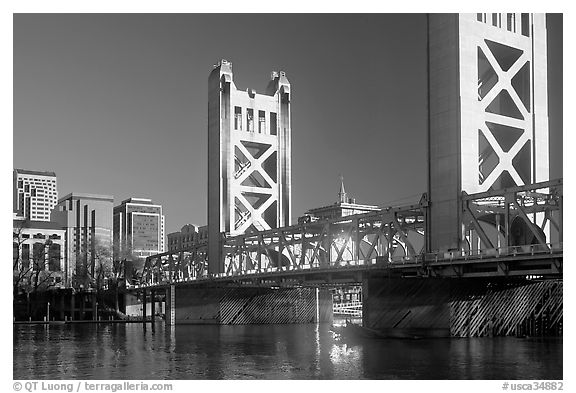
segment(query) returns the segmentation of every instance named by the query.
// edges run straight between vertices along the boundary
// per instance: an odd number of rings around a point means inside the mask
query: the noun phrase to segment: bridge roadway
[[[562,277],[563,263],[563,251],[562,244],[533,245],[482,250],[476,253],[464,252],[455,252],[423,254],[414,258],[402,257],[395,258],[390,262],[382,257],[369,260],[343,261],[324,266],[306,265],[302,267],[285,266],[281,267],[266,267],[260,271],[254,270],[234,271],[212,275],[206,273],[200,276],[184,278],[176,277],[155,282],[134,286],[133,289],[148,288],[165,288],[171,285],[182,285],[231,284],[253,286],[284,287],[311,287],[333,286],[356,283],[361,285],[364,273],[375,272],[392,277],[444,277],[461,278],[484,277],[511,277],[558,278]]]

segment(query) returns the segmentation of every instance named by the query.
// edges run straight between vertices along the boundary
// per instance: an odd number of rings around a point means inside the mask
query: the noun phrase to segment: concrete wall
[[[332,318],[332,311],[331,295],[328,291],[311,288],[280,289],[258,288],[229,288],[207,287],[203,288],[183,287],[172,287],[174,292],[174,298],[167,292],[166,323],[183,324],[262,324],[330,322]],[[174,313],[173,319],[169,317],[172,309]],[[169,302],[173,299],[174,303]]]
[[[562,280],[533,281],[521,279],[471,279],[393,278],[373,277],[365,280],[363,284],[363,323],[365,327],[376,329],[393,337],[432,336],[430,337],[466,336],[517,335],[521,334],[554,335],[561,334],[563,302],[562,289]]]

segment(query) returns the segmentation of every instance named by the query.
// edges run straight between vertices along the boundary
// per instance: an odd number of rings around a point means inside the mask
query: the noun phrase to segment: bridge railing
[[[558,242],[554,243],[538,244],[516,246],[512,246],[471,250],[454,251],[431,253],[422,254],[418,259],[422,259],[428,262],[439,262],[459,260],[472,260],[504,257],[525,256],[530,255],[559,254],[563,253],[563,243]]]

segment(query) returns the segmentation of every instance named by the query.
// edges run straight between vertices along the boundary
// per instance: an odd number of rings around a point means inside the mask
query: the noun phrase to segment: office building
[[[50,214],[57,202],[58,198],[56,173],[52,172],[38,171],[20,169],[14,169],[13,174],[13,211],[19,217],[34,221],[50,221]]]
[[[86,285],[94,276],[99,264],[111,264],[113,251],[112,234],[113,229],[112,222],[113,196],[82,193],[73,192],[60,199],[52,214],[52,221],[57,222],[66,232],[66,253],[65,262],[66,282],[73,286]]]
[[[154,204],[151,199],[137,198],[130,198],[125,200],[118,206],[114,207],[113,212],[113,236],[115,256],[116,259],[137,259],[142,260],[149,256],[164,252],[165,248],[164,240],[165,236],[164,221],[164,216],[162,213],[162,205]]]

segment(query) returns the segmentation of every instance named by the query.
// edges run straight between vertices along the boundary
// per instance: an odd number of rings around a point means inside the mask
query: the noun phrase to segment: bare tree
[[[103,288],[105,281],[113,276],[113,253],[112,244],[107,244],[96,237],[93,241],[93,246],[91,252],[91,257],[92,265],[89,273],[91,277],[91,283],[98,291]]]
[[[18,221],[14,220],[13,231],[13,292],[15,297],[19,291],[26,284],[32,270],[32,266],[29,261],[28,257],[25,261],[22,255],[23,251],[23,246],[26,241],[23,233],[24,229],[27,225],[27,220]]]
[[[115,241],[113,249],[114,259],[114,273],[117,279],[126,281],[131,283],[138,279],[138,267],[141,262],[141,258],[134,253],[131,246],[132,242],[131,236],[129,235],[124,244],[120,244],[119,240]]]

